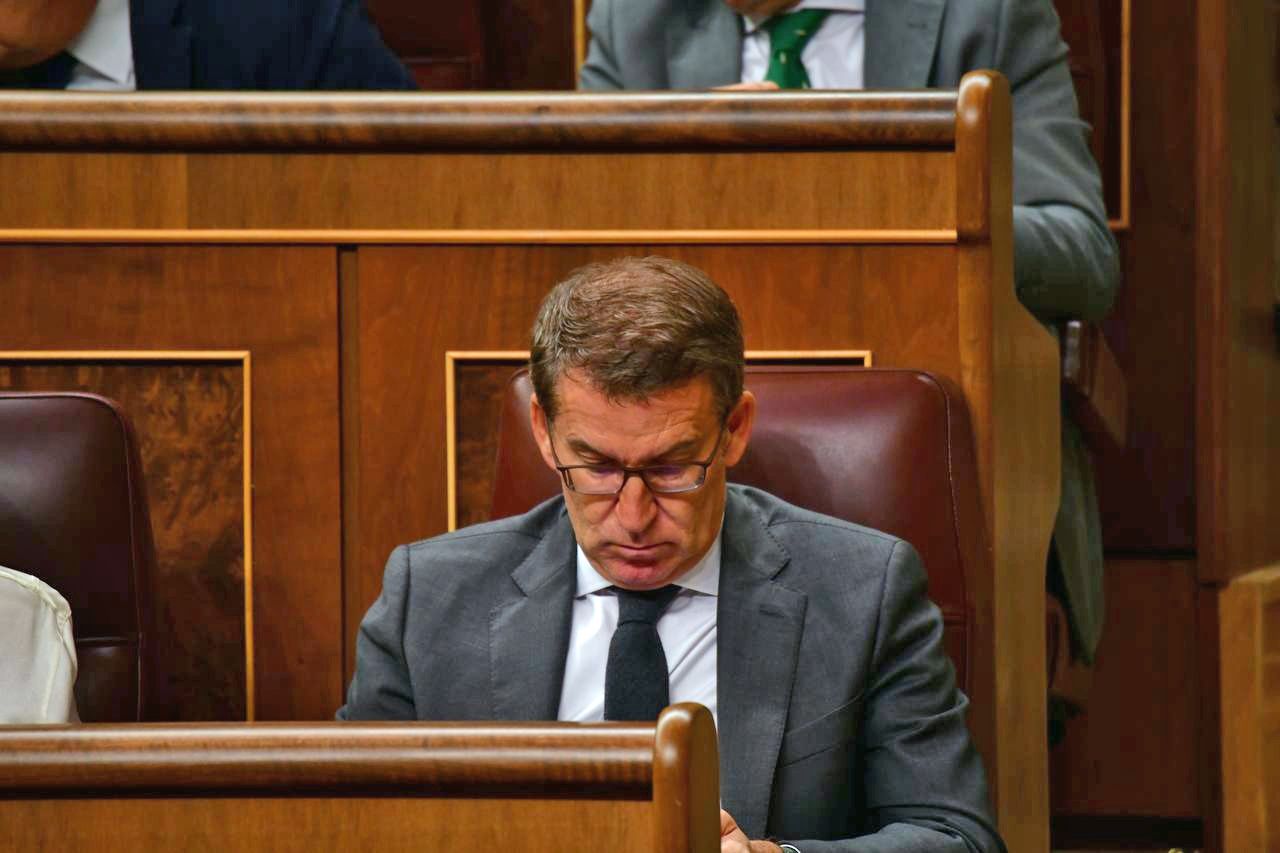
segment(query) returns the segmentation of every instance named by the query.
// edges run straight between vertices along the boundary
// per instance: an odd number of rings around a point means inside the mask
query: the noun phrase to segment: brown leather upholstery
[[[75,692],[80,716],[85,722],[143,720],[146,700],[148,586],[155,569],[154,548],[136,440],[124,414],[114,402],[88,393],[0,393],[0,564],[39,577],[59,591],[71,605],[79,666]]]
[[[971,577],[990,570],[969,419],[959,390],[941,379],[919,371],[836,367],[748,367],[747,385],[760,402],[755,430],[745,458],[729,472],[731,481],[757,486],[795,504],[885,531],[910,541],[920,551],[929,575],[930,595],[943,611],[947,649],[955,664],[960,685],[968,687],[970,626],[973,610]],[[524,511],[560,490],[558,477],[540,460],[528,422],[529,379],[523,370],[509,384],[502,414],[493,509],[494,518]]]

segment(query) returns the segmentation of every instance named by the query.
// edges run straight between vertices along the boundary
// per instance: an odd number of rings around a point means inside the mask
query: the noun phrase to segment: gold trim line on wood
[[[860,350],[745,350],[744,355],[749,367],[752,360],[798,361],[819,360],[848,360],[852,362],[859,359],[861,363],[857,366],[871,367],[873,363],[873,354],[871,350]]]
[[[1113,230],[1124,231],[1130,229],[1131,201],[1131,71],[1131,0],[1123,0],[1121,8],[1121,125],[1120,178],[1120,217],[1110,224]]]
[[[196,350],[192,351],[176,350],[47,350],[22,350],[20,351],[0,351],[0,359],[64,361],[92,360],[119,361],[238,361],[244,364],[251,353],[241,350]]]
[[[252,455],[252,402],[251,353],[246,351],[242,359],[243,415],[242,425],[243,437],[243,504],[244,508],[243,531],[245,545],[244,560],[245,663],[246,669],[246,721],[253,722],[256,718],[256,688],[254,628],[253,561],[253,536]]]
[[[574,37],[574,65],[575,77],[580,71],[585,62],[588,37],[586,22],[587,13],[585,0],[573,0],[573,9],[574,19],[573,23]]]
[[[85,228],[81,229],[0,229],[0,243],[110,243],[363,244],[692,244],[709,243],[796,244],[956,244],[956,229],[517,229],[109,229]]]
[[[458,361],[510,361],[513,366],[528,362],[529,351],[465,351],[447,350],[445,354],[445,382],[447,531],[457,530],[456,410],[455,399],[456,390],[455,368]],[[746,350],[743,355],[748,362],[753,360],[799,361],[815,359],[827,360],[842,359],[860,359],[862,366],[870,367],[872,363],[872,350]]]
[[[60,361],[134,361],[149,362],[172,361],[182,362],[203,361],[239,362],[243,379],[242,449],[243,469],[244,605],[244,623],[246,707],[246,720],[252,722],[256,714],[255,689],[256,685],[253,630],[253,576],[252,479],[251,352],[246,350],[143,350],[22,350],[18,351],[0,351],[0,361],[26,361],[37,362]]]

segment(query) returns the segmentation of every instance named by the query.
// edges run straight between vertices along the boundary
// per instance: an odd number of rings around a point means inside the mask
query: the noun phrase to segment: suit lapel
[[[718,648],[717,679],[722,804],[752,838],[763,837],[767,826],[771,788],[791,697],[807,597],[773,581],[790,557],[767,531],[761,518],[731,491],[727,502],[717,623]]]
[[[696,89],[738,83],[741,73],[742,29],[740,17],[720,0],[685,0],[679,9],[668,17],[666,25],[666,54],[668,61],[668,89]]]
[[[179,22],[181,0],[132,0],[130,7],[132,45],[138,90],[176,90],[192,88],[191,26]]]
[[[946,0],[867,0],[864,72],[864,86],[869,89],[906,89],[927,88]]]
[[[493,718],[501,720],[553,720],[557,717],[571,627],[572,602],[576,576],[573,570],[576,553],[574,536],[567,514],[562,512],[547,534],[512,575],[516,589],[490,612],[490,668]]]

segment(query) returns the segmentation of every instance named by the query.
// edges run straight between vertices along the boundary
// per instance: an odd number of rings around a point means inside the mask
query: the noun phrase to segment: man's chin
[[[604,574],[617,586],[634,590],[646,590],[665,586],[677,577],[678,573],[669,560],[647,559],[640,557],[612,557],[603,561]]]

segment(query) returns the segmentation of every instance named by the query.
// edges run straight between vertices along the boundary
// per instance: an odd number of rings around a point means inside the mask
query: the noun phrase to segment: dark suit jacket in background
[[[1003,851],[990,817],[983,769],[965,727],[966,703],[942,646],[942,618],[925,596],[925,575],[916,551],[900,539],[791,506],[759,490],[730,485],[724,525],[718,615],[718,718],[722,804],[752,838],[771,836],[793,841],[806,853],[830,851]],[[576,542],[561,497],[524,514],[397,548],[388,561],[382,593],[360,625],[356,670],[340,720],[555,720],[558,712],[576,582]],[[879,831],[873,839],[852,840],[853,836]]]
[[[410,74],[385,45],[360,0],[130,0],[130,16],[135,72],[138,90],[400,90],[417,88]],[[22,75],[6,74],[0,85],[7,88],[48,88],[41,65]]]
[[[1010,79],[1013,126],[1014,273],[1019,300],[1042,320],[1098,319],[1111,308],[1119,282],[1118,248],[1107,224],[1099,173],[1087,143],[1087,126],[1080,119],[1067,61],[1067,50],[1051,0],[866,0],[864,82],[867,89],[955,88],[968,70],[995,69]],[[579,80],[586,89],[705,89],[740,81],[743,22],[722,0],[593,0],[589,19],[591,46]],[[1054,532],[1053,588],[1061,592],[1071,620],[1075,652],[1092,663],[1105,616],[1101,527],[1088,455],[1076,426],[1064,424],[1061,507]]]

